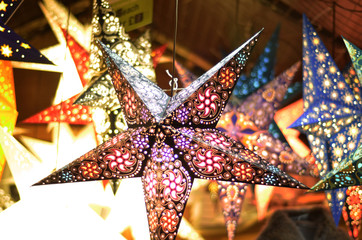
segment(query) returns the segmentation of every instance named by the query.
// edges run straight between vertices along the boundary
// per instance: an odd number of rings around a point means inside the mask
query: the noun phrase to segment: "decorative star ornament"
[[[356,148],[360,140],[361,130],[362,102],[357,98],[353,88],[348,84],[336,65],[319,37],[306,17],[304,15],[303,32],[303,85],[304,113],[290,126],[306,133],[313,153],[316,159],[321,177],[325,177],[328,172],[333,170],[343,159],[348,157]],[[345,198],[345,193],[346,189],[338,189],[336,190],[327,191],[327,199],[331,208],[335,223],[338,224]]]
[[[35,184],[36,185],[135,177],[141,177],[145,193],[145,199],[151,239],[175,239],[180,222],[192,187],[193,179],[198,178],[214,180],[221,180],[297,188],[307,188],[306,186],[276,168],[242,145],[215,129],[217,123],[250,52],[257,40],[258,33],[248,41],[194,82],[171,98],[160,88],[102,44],[98,46],[104,57],[128,125],[128,130],[116,136]]]
[[[310,189],[316,191],[334,189],[348,187],[362,184],[361,178],[362,176],[362,153],[362,145],[360,144],[353,154],[351,154],[347,157],[335,168],[327,174],[325,178],[321,180]],[[352,61],[353,67],[347,67],[343,74],[347,82],[353,90],[356,99],[361,100],[361,93],[362,89],[361,84],[361,80],[362,76],[358,75],[355,68],[360,70],[361,66],[359,62],[361,58],[361,53],[362,51],[355,46],[351,43],[344,39],[346,46],[349,51]]]
[[[27,42],[6,25],[6,23],[22,2],[21,0],[2,0],[0,3],[0,59],[12,61],[31,62],[50,64],[52,63],[36,49]]]

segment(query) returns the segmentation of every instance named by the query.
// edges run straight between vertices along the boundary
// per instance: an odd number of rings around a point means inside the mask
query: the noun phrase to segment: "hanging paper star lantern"
[[[50,171],[52,169],[47,163],[43,164],[31,154],[14,138],[7,132],[4,128],[0,127],[0,144],[3,148],[10,169],[18,190],[21,198],[22,198],[28,194],[31,183],[36,179],[38,174],[43,174]],[[33,171],[28,171],[32,166],[38,166],[35,168],[31,170]]]
[[[69,124],[63,123],[58,124],[54,124],[52,132],[52,141],[46,141],[25,136],[19,136],[20,139],[28,149],[32,152],[43,162],[48,161],[52,161],[54,168],[61,166],[68,163],[73,160],[75,156],[78,156],[87,151],[97,146],[97,143],[94,136],[94,130],[92,125],[85,126],[75,134]]]
[[[249,76],[242,74],[240,78],[236,84],[235,88],[233,92],[233,95],[240,99],[243,99],[274,78],[274,67],[276,60],[276,56],[278,45],[278,41],[280,26],[278,25],[270,39],[267,44],[263,52],[259,57],[257,62],[254,66]]]
[[[103,45],[98,47],[103,53],[124,113],[128,126],[128,130],[118,135],[37,183],[35,185],[134,177],[142,177],[151,238],[156,239],[174,239],[176,235],[192,186],[193,178],[203,178],[213,180],[223,180],[286,187],[303,188],[307,187],[268,163],[251,151],[247,150],[243,145],[214,129],[225,106],[242,68],[245,63],[258,34],[232,53],[208,72],[171,98],[162,90],[123,60],[115,53]]]
[[[0,60],[0,126],[5,127],[7,132],[12,133],[15,127],[16,121],[18,114],[16,110],[15,91],[14,87],[13,72],[12,67],[10,61],[4,61]],[[5,158],[3,150],[0,143],[0,180],[1,178],[5,164]]]
[[[235,232],[237,227],[242,207],[242,205],[246,192],[247,184],[243,183],[233,183],[218,181],[219,193],[220,202],[222,207],[222,211],[224,216],[226,228],[227,228],[228,239],[232,240],[235,236]]]
[[[21,2],[20,0],[2,0],[0,3],[0,59],[12,61],[33,62],[49,64],[53,64],[37,50],[13,31],[12,29],[5,25],[16,9]]]
[[[353,154],[350,154],[341,161],[339,165],[332,170],[333,171],[328,172],[324,179],[321,180],[316,184],[311,189],[317,191],[348,187],[357,185],[361,185],[361,174],[360,174],[362,166],[360,162],[362,148],[361,143],[357,148]],[[357,76],[356,72],[352,66],[345,68],[343,74],[347,83],[353,90],[356,99],[361,100],[361,93],[362,89],[360,81]],[[354,64],[355,67],[359,65]],[[351,58],[353,60],[357,58]]]
[[[360,139],[361,134],[361,123],[362,103],[355,96],[353,89],[345,80],[319,37],[306,17],[304,15],[303,32],[303,86],[304,112],[302,116],[294,122],[291,126],[307,133],[312,151],[318,163],[318,168],[322,177],[337,166],[340,162],[355,150]],[[331,208],[335,223],[338,224],[345,198],[345,193],[346,189],[335,190],[327,191],[327,199]]]
[[[361,223],[361,212],[360,210],[361,206],[360,199],[362,195],[359,187],[355,187],[355,185],[360,185],[360,178],[358,173],[361,166],[358,164],[362,147],[361,144],[354,153],[349,155],[347,159],[343,160],[340,164],[326,175],[324,179],[320,180],[316,185],[312,187],[312,190],[319,191],[323,189],[333,189],[345,187],[348,187],[346,194],[346,200],[342,211],[342,215],[349,230],[349,234],[353,239],[358,239],[359,235],[359,230]],[[353,67],[349,67],[347,66],[343,73],[347,83],[349,84],[354,91],[356,99],[360,99],[361,86]]]

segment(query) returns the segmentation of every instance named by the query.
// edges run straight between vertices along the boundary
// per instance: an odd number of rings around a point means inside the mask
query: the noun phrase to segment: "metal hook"
[[[178,78],[174,78],[170,73],[168,69],[166,71],[167,74],[171,79],[169,82],[170,87],[175,91],[178,89]]]

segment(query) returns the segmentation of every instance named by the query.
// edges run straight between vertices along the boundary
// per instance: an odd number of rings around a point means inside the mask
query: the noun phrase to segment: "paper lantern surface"
[[[303,85],[304,113],[290,126],[305,132],[308,136],[312,151],[318,164],[318,168],[322,177],[337,166],[340,162],[354,152],[360,140],[361,132],[362,102],[356,98],[355,92],[346,81],[334,62],[321,40],[306,17],[304,15],[303,26]],[[338,224],[345,199],[345,189],[327,191],[327,197],[336,225]]]
[[[269,126],[273,121],[274,115],[280,104],[283,100],[284,95],[296,72],[300,65],[298,62],[285,72],[263,87],[243,100],[236,100],[231,104],[229,103],[217,126],[221,130],[226,132],[236,140],[240,141],[250,150],[254,151],[275,166],[287,172],[298,174],[314,175],[315,172],[306,160],[297,155],[288,145],[280,140],[275,138],[268,132]]]
[[[228,239],[232,240],[235,236],[235,233],[238,223],[242,208],[243,201],[246,193],[247,184],[243,183],[233,183],[218,181],[218,189],[221,206],[225,221],[226,229],[227,229]]]
[[[248,150],[241,144],[231,139],[214,128],[229,97],[242,68],[245,63],[256,40],[257,34],[255,36],[194,82],[171,98],[161,89],[124,61],[120,57],[102,44],[103,53],[124,113],[129,129],[123,132],[40,181],[35,185],[98,180],[117,178],[142,177],[151,238],[175,238],[192,185],[194,178],[200,178],[299,188],[307,188],[306,186],[269,164],[254,153]]]
[[[6,61],[0,60],[0,126],[5,128],[8,133],[12,133],[15,127],[16,122],[18,114],[16,107],[16,103],[14,83],[12,66],[10,61]],[[2,148],[0,145],[0,180],[5,166],[5,156]]]
[[[240,99],[243,99],[274,78],[274,68],[276,60],[276,56],[278,47],[278,41],[280,26],[278,26],[275,30],[273,34],[267,44],[263,52],[259,57],[256,63],[251,71],[249,76],[242,74],[240,78],[236,84],[235,88],[233,92],[233,95]]]

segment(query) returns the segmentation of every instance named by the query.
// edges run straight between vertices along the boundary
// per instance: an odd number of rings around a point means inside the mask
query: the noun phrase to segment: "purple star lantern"
[[[36,185],[136,177],[142,177],[151,239],[175,239],[192,186],[194,178],[240,182],[286,187],[307,189],[306,186],[273,166],[235,140],[215,129],[217,123],[250,52],[257,40],[258,33],[195,81],[171,98],[160,88],[110,50],[103,45],[99,46],[102,51],[117,94],[128,125],[128,130],[121,133],[35,184]],[[225,72],[232,73],[232,77],[225,78]],[[276,181],[265,181],[271,177]]]

